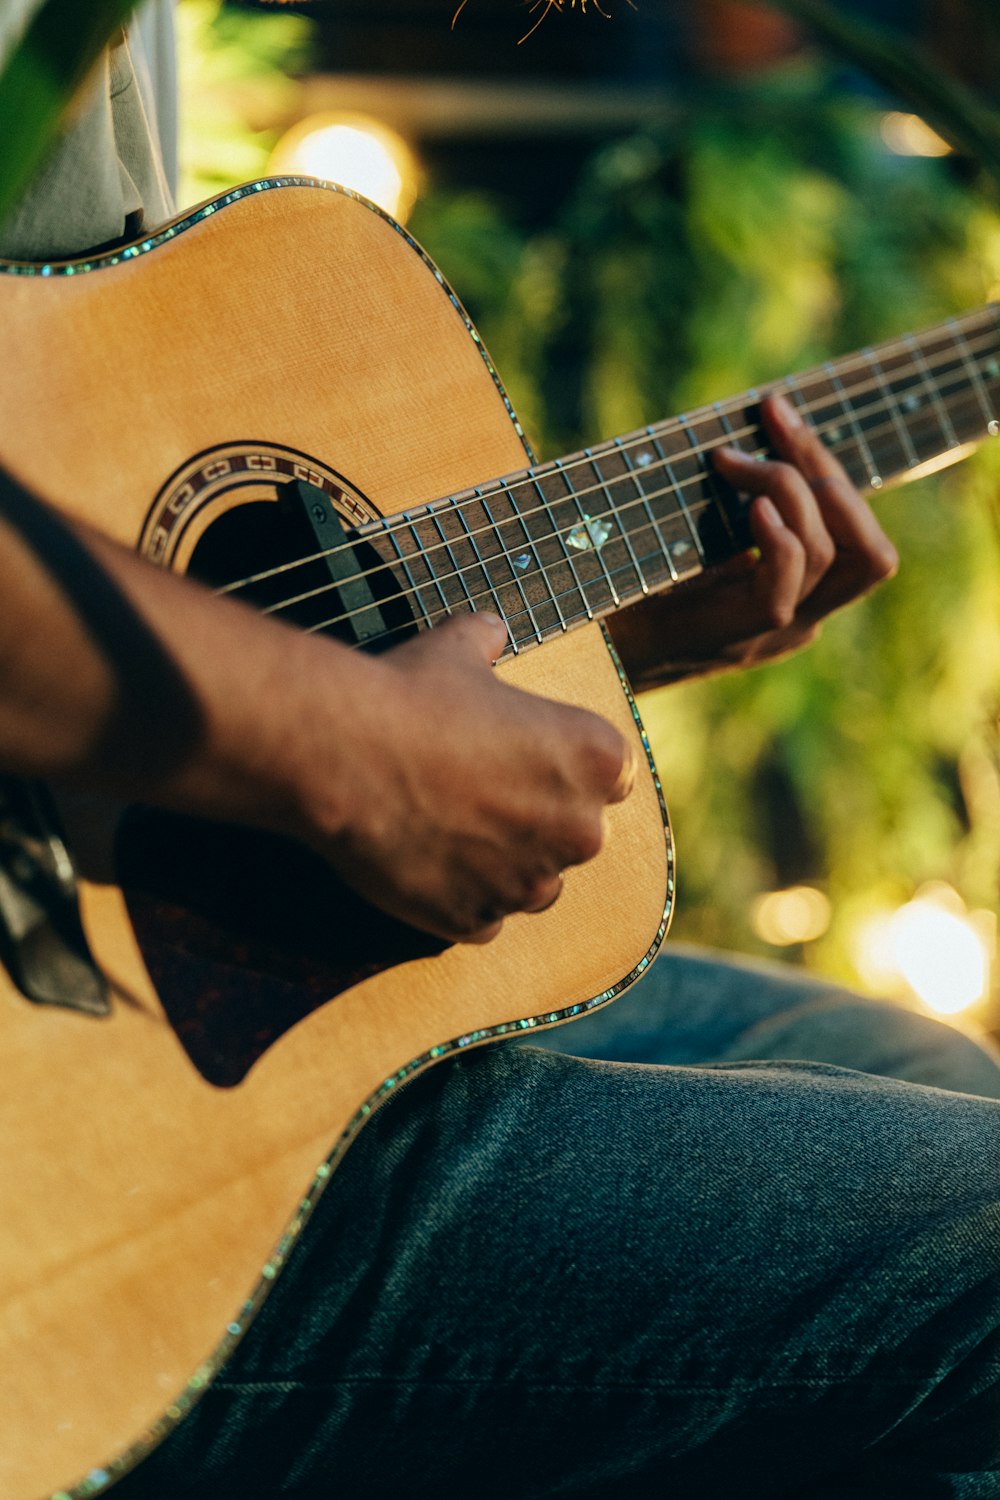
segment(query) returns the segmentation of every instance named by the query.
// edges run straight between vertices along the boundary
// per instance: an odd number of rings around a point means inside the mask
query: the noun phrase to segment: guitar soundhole
[[[275,835],[134,807],[122,817],[116,845],[116,869],[143,957],[166,1016],[193,1065],[210,1083],[224,1088],[238,1084],[261,1056],[295,1024],[360,981],[399,964],[438,953],[446,945],[382,913],[342,883],[317,854]],[[194,547],[187,571],[213,587],[255,577],[237,596],[302,628],[327,633],[356,645],[348,609],[324,559],[313,557],[322,549],[305,509],[308,495],[288,484],[271,500],[247,502],[214,518]],[[353,563],[367,571],[371,592],[365,618],[380,620],[383,634],[365,645],[371,650],[398,642],[415,628],[405,595],[392,570],[371,546],[348,533]]]
[[[354,645],[350,600],[343,597],[321,552],[323,548],[292,485],[279,486],[276,500],[245,502],[214,519],[194,547],[187,572],[216,589],[248,579],[234,596],[304,630],[328,634]],[[405,588],[387,559],[379,554],[371,544],[349,531],[346,538],[352,543],[352,572],[363,573],[383,620],[383,633],[364,644],[367,650],[377,651],[397,644],[416,629]]]

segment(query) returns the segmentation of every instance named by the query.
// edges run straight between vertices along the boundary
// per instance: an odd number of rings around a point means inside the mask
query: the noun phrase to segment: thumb
[[[499,616],[491,612],[474,612],[453,617],[437,629],[447,631],[456,647],[473,658],[482,660],[487,665],[493,664],[501,655],[509,642],[507,626]]]

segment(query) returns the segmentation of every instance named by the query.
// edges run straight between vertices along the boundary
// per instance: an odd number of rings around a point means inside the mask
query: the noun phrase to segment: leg
[[[121,1487],[122,1500],[254,1500],[463,1495],[529,1500],[546,1496],[649,1497],[830,1500],[1000,1497],[1000,1106],[995,1102],[821,1065],[754,1063],[682,1068],[591,1062],[531,1048],[498,1046],[439,1067],[407,1087],[368,1126],[333,1179],[307,1235],[231,1366],[174,1438]]]
[[[675,1064],[799,1058],[1000,1099],[1000,1052],[953,1026],[893,1004],[872,1000],[794,967],[720,954],[669,943],[647,976],[605,1009],[538,1036],[538,1045],[584,1057]]]

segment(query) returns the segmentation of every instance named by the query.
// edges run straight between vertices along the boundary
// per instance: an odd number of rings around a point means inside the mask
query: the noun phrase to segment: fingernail
[[[794,429],[800,428],[804,425],[800,413],[788,396],[781,393],[776,395],[775,402],[786,425]]]
[[[769,524],[773,526],[784,526],[784,522],[777,508],[768,496],[759,496],[755,502],[758,514]]]
[[[727,460],[746,460],[749,456],[742,450],[735,445],[727,444],[719,447],[715,450],[716,455],[722,457]]]

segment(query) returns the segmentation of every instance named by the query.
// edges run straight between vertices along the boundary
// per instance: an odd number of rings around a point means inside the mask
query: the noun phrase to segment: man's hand
[[[109,539],[74,525],[0,477],[0,769],[164,808],[258,827],[299,839],[320,852],[348,883],[385,911],[450,941],[485,941],[495,935],[507,914],[542,911],[558,897],[564,869],[589,859],[600,849],[604,808],[628,795],[634,770],[630,748],[615,728],[598,716],[514,689],[492,670],[507,642],[506,628],[494,615],[463,616],[375,658],[292,628],[148,563]]]
[[[348,755],[347,781],[332,798],[329,835],[322,832],[324,787],[312,784],[309,840],[358,891],[392,914],[448,940],[484,942],[495,936],[507,914],[544,911],[558,898],[564,869],[592,858],[601,846],[604,808],[629,794],[634,772],[630,748],[614,728],[596,715],[531,695],[506,685],[491,668],[507,642],[506,627],[493,615],[462,616],[366,663],[365,706],[339,725],[339,756]]]
[[[735,448],[721,448],[713,455],[719,473],[737,490],[755,497],[748,515],[755,548],[655,599],[633,607],[610,623],[626,669],[637,686],[646,687],[688,676],[758,663],[791,652],[812,640],[825,616],[860,596],[893,573],[898,565],[895,550],[837,459],[785,398],[771,395],[763,404],[764,422],[778,459],[759,461]]]

